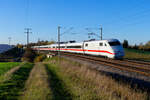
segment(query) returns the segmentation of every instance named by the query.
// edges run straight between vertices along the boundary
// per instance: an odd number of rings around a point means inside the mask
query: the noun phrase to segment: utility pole
[[[102,32],[102,27],[100,27],[100,39],[102,40],[103,37],[101,36],[103,35]]]
[[[40,38],[38,38],[38,42],[40,42]]]
[[[37,42],[39,47],[40,45],[40,38],[39,37]]]
[[[11,42],[11,37],[8,37],[9,41],[9,46]]]
[[[29,34],[33,32],[29,32],[33,29],[29,28],[25,28],[26,32],[25,32],[27,35],[27,46],[28,48],[29,40]]]
[[[62,27],[58,26],[58,57],[60,57],[60,28]]]

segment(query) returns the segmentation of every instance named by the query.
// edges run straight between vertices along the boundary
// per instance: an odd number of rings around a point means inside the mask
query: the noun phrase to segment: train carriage
[[[100,56],[104,56],[109,58],[118,59],[122,59],[124,55],[124,50],[120,42],[116,39],[110,39],[108,40],[100,40],[90,41],[86,41],[78,43],[68,43],[60,44],[60,52],[61,51],[65,52],[78,53],[93,55]],[[58,48],[58,44],[51,44],[53,45],[37,46],[32,47],[36,50],[44,50],[57,51],[59,50]]]

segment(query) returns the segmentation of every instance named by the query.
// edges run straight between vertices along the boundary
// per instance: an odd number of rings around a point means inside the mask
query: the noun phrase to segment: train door
[[[83,54],[85,54],[84,48],[86,46],[84,45],[85,43],[83,41],[82,48]]]
[[[88,48],[89,44],[86,42],[84,42],[84,54],[88,54]]]
[[[104,54],[102,53],[103,47],[103,42],[99,42],[98,48],[99,50],[99,55],[100,55]]]
[[[100,55],[105,56],[107,56],[107,52],[108,48],[107,44],[104,42],[100,42],[99,45],[100,51]]]

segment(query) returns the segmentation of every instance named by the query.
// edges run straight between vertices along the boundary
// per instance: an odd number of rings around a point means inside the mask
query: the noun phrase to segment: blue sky
[[[0,0],[0,33],[1,35],[0,40],[0,44],[4,43],[8,43],[8,37],[12,37],[11,44],[23,43],[24,45],[26,42],[26,36],[24,28],[28,27],[32,28],[32,34],[30,34],[30,42],[36,42],[40,37],[40,40],[57,40],[57,27],[61,25],[61,33],[65,33],[61,37],[62,41],[74,40],[81,41],[89,39],[88,38],[87,32],[93,32],[99,34],[98,28],[101,26],[103,27],[103,35],[104,39],[115,38],[120,39],[118,40],[122,41],[127,38],[130,44],[135,44],[144,43],[150,40],[150,0]],[[67,32],[66,32],[69,28],[73,27],[73,29]],[[91,37],[98,39],[95,35]],[[89,31],[85,30],[89,27]]]

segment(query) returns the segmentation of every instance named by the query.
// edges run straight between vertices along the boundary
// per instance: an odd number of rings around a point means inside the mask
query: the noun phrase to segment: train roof
[[[118,39],[106,39],[106,41],[118,41]]]
[[[65,45],[82,45],[83,43],[84,42],[81,42],[77,43],[68,43]]]
[[[111,42],[120,41],[117,39],[106,39],[104,40],[91,40],[82,42],[68,43],[60,44],[61,46],[70,45],[82,45],[83,43],[96,42]],[[58,44],[50,44],[52,45],[48,45],[36,46],[33,47],[47,47],[54,46],[58,46]]]
[[[119,40],[117,39],[106,39],[104,40],[99,40],[87,41],[83,41],[86,42],[107,42],[105,41],[110,42],[114,42]]]

